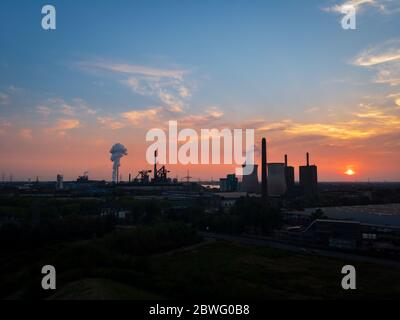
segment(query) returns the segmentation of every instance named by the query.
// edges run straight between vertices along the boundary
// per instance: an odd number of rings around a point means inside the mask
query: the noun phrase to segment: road
[[[218,234],[210,233],[203,233],[204,238],[207,239],[221,240],[235,242],[243,244],[262,246],[266,246],[271,248],[295,252],[296,253],[307,255],[307,254],[328,257],[343,260],[350,262],[362,262],[380,265],[388,267],[396,268],[400,268],[400,262],[371,257],[345,253],[334,251],[323,250],[319,249],[307,248],[279,242],[263,238],[252,237],[246,236],[235,236]]]

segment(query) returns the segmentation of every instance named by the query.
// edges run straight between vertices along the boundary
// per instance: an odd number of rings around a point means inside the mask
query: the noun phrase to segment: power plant
[[[286,178],[285,164],[283,163],[271,163],[269,164],[268,165],[268,196],[275,197],[279,197],[285,195],[286,191],[287,191]]]
[[[247,175],[243,176],[242,185],[241,183],[241,188],[240,188],[242,192],[258,194],[260,192],[260,188],[258,176],[258,165],[254,165],[253,172],[249,175]]]
[[[254,164],[253,171],[248,175],[244,175],[241,182],[234,174],[229,174],[224,178],[220,179],[220,191],[225,193],[236,192],[255,196],[260,194],[263,199],[268,199],[268,197],[295,197],[303,195],[310,197],[315,197],[318,193],[318,169],[316,165],[310,165],[310,154],[307,152],[307,157],[306,166],[299,166],[299,184],[296,185],[295,178],[295,168],[289,165],[288,154],[284,154],[284,162],[268,163],[267,150],[267,140],[263,137],[262,142],[261,165],[261,184],[259,180],[258,173],[259,165]],[[158,167],[158,155],[157,150],[154,154],[154,161],[153,170],[145,169],[138,171],[137,175],[132,179],[132,175],[130,172],[128,182],[122,182],[119,170],[121,165],[121,159],[128,154],[127,148],[118,142],[110,149],[111,159],[113,163],[112,180],[113,184],[122,187],[128,187],[145,190],[141,187],[154,188],[165,188],[169,189],[180,188],[196,184],[191,184],[190,181],[189,171],[186,178],[188,183],[179,183],[177,178],[173,179],[168,177],[170,172],[165,165]],[[64,183],[64,178],[62,174],[57,175],[56,184],[56,190],[66,190],[70,189],[71,185],[81,188],[85,186],[96,185],[99,181],[90,181],[87,170],[82,176],[79,176],[75,183],[71,182]],[[106,181],[100,181],[106,185]],[[200,182],[197,187],[201,188]]]
[[[300,176],[300,185],[303,191],[306,196],[314,196],[317,194],[318,190],[318,171],[317,166],[313,165],[310,165],[310,155],[311,154],[307,153],[306,158],[306,166],[300,166],[299,170]]]
[[[288,191],[291,191],[293,188],[295,184],[295,168],[292,166],[288,166],[288,155],[285,155],[285,171],[286,183]]]
[[[261,179],[261,196],[265,199],[269,197],[280,197],[292,193],[293,190],[298,190],[295,187],[295,168],[288,165],[288,155],[285,154],[284,159],[284,163],[268,163],[267,150],[267,143],[266,138],[262,138],[262,143],[261,166],[262,166]],[[318,192],[318,170],[316,165],[310,165],[310,156],[307,152],[307,165],[299,167],[299,176],[301,193],[307,196],[315,196]],[[254,171],[251,175],[245,176],[244,175],[241,187],[241,191],[249,193],[258,193],[256,185],[259,186],[257,174],[258,168],[256,165]],[[298,191],[294,193],[299,193]]]

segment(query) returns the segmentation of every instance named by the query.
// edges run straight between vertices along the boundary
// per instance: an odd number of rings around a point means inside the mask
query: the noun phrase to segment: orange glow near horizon
[[[352,168],[348,168],[344,173],[345,175],[350,176],[354,176],[356,173]]]

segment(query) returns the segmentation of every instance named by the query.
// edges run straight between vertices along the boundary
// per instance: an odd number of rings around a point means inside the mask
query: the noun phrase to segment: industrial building
[[[56,189],[57,190],[62,190],[64,189],[64,185],[63,181],[64,179],[63,175],[58,174],[57,176]]]
[[[307,155],[307,162],[306,166],[302,166],[299,168],[300,184],[304,194],[307,196],[313,196],[317,195],[318,191],[318,171],[317,166],[313,165],[310,165],[310,156],[308,152]]]
[[[238,179],[235,174],[231,174],[226,177],[227,178],[220,179],[220,191],[223,192],[234,192],[238,191],[239,184]]]
[[[287,192],[286,177],[285,164],[283,163],[269,163],[268,166],[268,196],[273,197],[278,197],[282,196]]]
[[[289,156],[285,155],[285,170],[286,184],[288,191],[292,190],[295,184],[295,169],[293,166],[289,166],[288,163],[288,157]]]
[[[303,239],[307,242],[311,242],[317,245],[329,246],[330,247],[342,249],[356,249],[362,240],[361,223],[356,221],[325,220],[315,220],[303,233]]]
[[[244,175],[242,181],[240,190],[245,193],[258,194],[260,191],[260,186],[258,176],[258,165],[254,165],[253,172],[249,175]]]

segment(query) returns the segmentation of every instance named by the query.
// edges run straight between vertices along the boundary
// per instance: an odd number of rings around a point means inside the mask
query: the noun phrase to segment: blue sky
[[[80,134],[88,135],[100,126],[106,126],[94,134],[103,138],[125,136],[125,121],[130,119],[137,128],[139,122],[151,120],[148,126],[156,125],[158,120],[177,118],[183,121],[196,120],[222,124],[257,123],[261,132],[265,127],[283,131],[288,135],[309,130],[307,137],[323,139],[319,143],[322,148],[330,143],[327,139],[347,140],[350,129],[358,137],[363,129],[350,127],[367,117],[358,115],[360,105],[367,105],[370,119],[372,107],[376,108],[397,125],[398,111],[386,108],[395,107],[398,85],[390,82],[392,75],[382,74],[382,69],[397,70],[398,65],[354,63],[359,58],[397,53],[400,26],[399,5],[389,0],[348,0],[357,7],[357,30],[342,30],[340,23],[342,15],[334,10],[346,1],[297,1],[233,0],[107,1],[103,0],[67,1],[14,1],[2,0],[0,4],[0,97],[3,101],[0,114],[3,124],[3,132],[16,136],[25,130],[25,138],[42,138],[40,128],[47,132],[59,132],[64,140],[74,129],[81,130]],[[41,6],[51,4],[57,8],[57,31],[44,31],[41,27]],[[383,127],[382,136],[396,134]],[[333,126],[333,135],[325,134],[329,125]],[[4,166],[8,170],[13,170],[10,159]],[[51,123],[58,123],[64,129],[56,130]],[[375,126],[379,125],[380,116],[372,121]],[[372,124],[362,122],[362,128]],[[347,146],[342,152],[348,154]],[[284,141],[293,141],[292,136]]]

